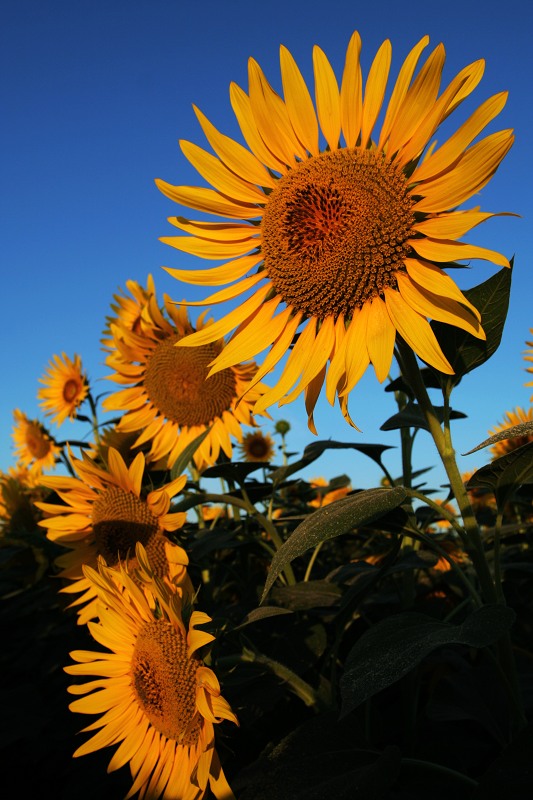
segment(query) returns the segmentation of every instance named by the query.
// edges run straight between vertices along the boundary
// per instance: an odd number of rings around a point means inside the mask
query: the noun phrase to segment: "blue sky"
[[[447,51],[444,84],[469,62],[486,58],[485,77],[464,107],[467,114],[492,94],[509,89],[509,103],[488,131],[515,127],[516,143],[487,187],[470,203],[490,212],[511,211],[521,216],[496,218],[478,228],[468,240],[516,257],[509,316],[500,350],[488,363],[464,379],[456,391],[453,405],[469,416],[455,424],[456,449],[462,453],[482,440],[508,409],[530,406],[522,353],[533,322],[531,281],[533,160],[531,154],[533,58],[529,39],[533,21],[532,7],[522,2],[386,2],[366,4],[331,0],[326,3],[274,0],[264,4],[240,1],[188,3],[175,0],[4,0],[0,18],[1,130],[2,311],[0,321],[2,388],[0,395],[0,470],[13,464],[11,432],[15,407],[44,422],[36,397],[40,378],[54,353],[80,354],[97,394],[114,387],[102,379],[108,372],[98,343],[113,294],[131,278],[143,283],[152,272],[159,294],[199,299],[194,287],[179,286],[161,267],[208,266],[162,244],[158,238],[174,233],[166,218],[181,211],[156,189],[154,178],[192,186],[201,182],[180,151],[179,138],[206,145],[191,106],[194,102],[222,132],[238,135],[229,102],[229,83],[247,87],[247,59],[253,55],[279,90],[279,44],[289,47],[310,84],[313,44],[322,46],[339,75],[350,35],[356,28],[362,36],[364,73],[383,39],[391,38],[393,51],[392,79],[410,48],[426,33],[434,46],[441,40]],[[337,408],[320,403],[316,417],[320,438],[397,445],[397,434],[380,432],[380,424],[396,410],[370,370],[352,393],[350,408],[362,434],[348,428]],[[365,488],[379,481],[378,470],[363,458],[332,453],[307,470],[307,475],[350,473],[354,486]],[[315,438],[308,432],[302,399],[271,414],[290,421],[289,448],[299,452]],[[462,289],[475,285],[498,270],[487,262],[476,261],[460,277]],[[437,456],[428,435],[421,432],[415,450],[416,467],[437,466]],[[463,471],[483,464],[483,452],[459,460]],[[59,438],[80,436],[80,428],[67,422],[56,433]],[[386,463],[399,475],[399,451],[391,451]],[[434,483],[444,480],[438,467],[431,474]]]

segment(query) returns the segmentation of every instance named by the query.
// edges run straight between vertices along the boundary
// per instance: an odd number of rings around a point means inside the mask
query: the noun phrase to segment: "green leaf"
[[[240,484],[243,484],[248,475],[262,467],[269,466],[264,462],[224,462],[226,463],[217,464],[203,471],[202,477],[211,478],[220,478]]]
[[[262,598],[262,602],[279,574],[289,564],[299,555],[323,542],[375,521],[400,506],[407,496],[406,490],[402,487],[378,488],[361,491],[318,509],[299,524],[290,537],[274,555]]]
[[[376,624],[363,634],[349,653],[340,683],[342,699],[342,717],[347,714],[373,695],[393,684],[417,666],[428,654],[444,645],[462,644],[470,647],[481,648],[495,643],[513,624],[516,615],[509,607],[497,604],[484,606],[476,610],[459,626],[438,621],[431,617],[418,613],[408,612],[391,616]]]
[[[325,450],[332,449],[353,449],[366,455],[382,467],[381,457],[384,451],[394,448],[391,446],[376,444],[352,443],[347,443],[329,440],[324,440],[311,443],[305,449],[301,459],[286,466],[277,469],[272,472],[270,476],[275,486],[279,485],[282,482],[288,477],[306,467],[320,457]]]
[[[329,607],[338,603],[342,593],[341,589],[337,584],[324,580],[309,581],[301,582],[291,586],[286,586],[275,588],[272,593],[273,599],[285,607],[292,610],[305,610],[318,607],[322,608]]]
[[[503,507],[512,493],[521,486],[533,484],[533,442],[530,442],[495,460],[475,472],[466,484],[467,489],[479,488],[488,489],[494,493],[499,509]]]
[[[293,612],[289,609],[276,606],[262,606],[262,607],[254,609],[245,616],[242,622],[232,630],[238,630],[250,624],[275,616],[290,614]]]
[[[173,480],[183,474],[186,470],[197,449],[209,433],[211,429],[207,428],[202,433],[187,445],[178,457],[171,470],[171,479]]]
[[[527,421],[511,427],[499,432],[488,438],[467,452],[462,454],[464,456],[471,454],[483,448],[503,440],[519,437],[528,437],[533,436],[533,421]]]
[[[423,413],[417,403],[409,402],[401,411],[395,414],[383,423],[380,429],[384,431],[388,431],[408,427],[419,428],[430,431],[430,429]],[[433,406],[441,424],[444,419],[444,406]],[[466,418],[466,414],[458,411],[450,410],[449,418],[453,419]]]
[[[444,323],[432,321],[431,326],[446,357],[455,371],[454,376],[442,376],[442,380],[458,383],[463,376],[488,360],[499,346],[508,310],[512,273],[513,259],[511,259],[511,268],[503,268],[488,280],[469,290],[463,291],[465,295],[481,314],[481,323],[486,335],[486,341],[480,340],[460,329]]]

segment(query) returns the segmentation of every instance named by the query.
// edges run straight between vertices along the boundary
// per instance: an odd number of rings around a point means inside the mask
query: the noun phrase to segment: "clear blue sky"
[[[273,85],[279,89],[279,44],[288,46],[308,80],[312,74],[312,46],[321,45],[339,74],[350,35],[356,28],[362,36],[364,74],[383,39],[393,41],[393,77],[412,45],[427,33],[433,46],[442,40],[447,52],[445,83],[467,64],[483,56],[487,62],[484,78],[464,108],[467,113],[492,94],[509,89],[509,103],[488,131],[515,127],[517,140],[494,178],[470,206],[480,203],[484,211],[515,211],[521,218],[503,217],[484,223],[469,240],[516,257],[509,317],[500,351],[485,366],[463,380],[456,392],[454,406],[469,415],[455,426],[456,447],[461,453],[481,441],[509,408],[530,406],[522,353],[533,323],[531,265],[532,176],[532,5],[518,0],[475,2],[451,0],[445,3],[403,2],[354,3],[331,0],[325,3],[279,0],[257,3],[234,0],[189,3],[173,0],[4,0],[0,18],[1,104],[0,150],[1,154],[2,310],[0,317],[1,378],[0,409],[0,470],[13,464],[11,432],[13,408],[44,420],[37,402],[38,381],[54,353],[80,354],[97,392],[110,389],[99,340],[113,294],[131,278],[144,283],[149,272],[154,275],[158,291],[178,299],[199,297],[194,288],[180,286],[161,267],[188,264],[184,257],[158,240],[174,231],[165,218],[181,212],[154,187],[156,176],[178,185],[201,182],[178,148],[180,137],[206,145],[191,106],[195,103],[221,131],[238,134],[228,99],[231,80],[247,88],[247,57],[255,56]],[[339,410],[322,403],[316,416],[320,438],[398,445],[397,434],[380,432],[379,427],[395,410],[392,397],[383,392],[370,369],[351,396],[350,411],[363,432],[359,434],[345,424]],[[314,465],[306,473],[331,476],[348,471],[357,487],[374,486],[379,472],[362,457],[346,458],[337,452]],[[301,399],[273,415],[291,422],[290,447],[300,452],[311,440]],[[477,284],[498,270],[489,263],[477,261],[461,278],[462,289]],[[415,452],[417,468],[438,464],[429,435],[421,432]],[[483,464],[483,453],[459,460],[462,471]],[[68,421],[57,431],[59,438],[80,434]],[[386,461],[395,475],[400,473],[397,451]],[[190,265],[207,266],[191,258]]]

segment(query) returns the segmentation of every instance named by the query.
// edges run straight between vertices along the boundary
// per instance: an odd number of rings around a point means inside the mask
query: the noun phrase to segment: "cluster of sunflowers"
[[[231,102],[245,145],[226,136],[194,108],[212,152],[182,140],[182,153],[213,188],[156,184],[169,199],[219,221],[168,219],[181,235],[162,238],[178,251],[225,263],[210,269],[165,268],[181,284],[225,286],[202,301],[159,299],[151,274],[144,285],[132,280],[113,299],[101,342],[116,390],[96,397],[79,356],[53,356],[37,393],[44,413],[58,428],[69,419],[90,425],[90,440],[57,440],[46,426],[15,409],[15,467],[0,476],[1,587],[9,613],[29,592],[59,608],[72,640],[83,642],[64,671],[90,681],[69,684],[72,711],[97,716],[76,756],[116,746],[107,771],[130,767],[129,797],[187,800],[243,798],[428,797],[428,773],[440,778],[432,797],[474,797],[492,782],[490,766],[525,731],[533,709],[527,700],[527,664],[530,659],[533,409],[515,408],[475,450],[491,447],[491,461],[469,475],[460,475],[452,445],[450,396],[458,381],[494,354],[506,316],[512,263],[497,252],[461,241],[465,233],[497,214],[458,208],[486,185],[513,143],[512,130],[477,137],[505,106],[505,91],[484,101],[442,145],[432,142],[440,126],[480,83],[484,62],[469,64],[441,91],[445,49],[439,44],[416,71],[429,39],[425,37],[408,53],[383,110],[391,59],[390,41],[380,46],[364,83],[360,63],[361,37],[352,34],[340,83],[322,49],[314,47],[315,102],[290,52],[279,49],[283,97],[272,88],[258,64],[250,58],[248,93],[232,83]],[[381,430],[399,432],[404,474],[394,478],[382,460],[390,445],[316,440],[299,457],[288,450],[289,423],[271,419],[268,409],[304,397],[309,429],[316,434],[314,410],[322,392],[352,427],[348,398],[370,364],[398,406]],[[306,480],[297,475],[328,449],[350,450],[380,466],[384,478],[376,489],[356,489],[347,475]],[[414,437],[422,430],[431,434],[450,482],[438,500],[411,461]],[[465,293],[444,270],[467,259],[487,259],[502,270]],[[470,759],[460,747],[433,752],[427,743],[444,719],[454,740],[466,718],[478,749]],[[238,303],[217,320],[202,312],[192,324],[188,307]],[[444,405],[434,406],[429,393],[440,389]],[[486,710],[487,696],[497,697],[497,709]],[[100,408],[116,417],[102,426]],[[219,479],[221,491],[206,489],[206,482]],[[275,386],[263,383],[277,369]],[[324,762],[325,739],[333,754]]]

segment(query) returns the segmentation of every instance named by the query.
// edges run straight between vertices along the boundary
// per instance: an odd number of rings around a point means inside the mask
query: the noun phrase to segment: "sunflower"
[[[179,348],[175,345],[194,330],[183,307],[177,306],[165,294],[163,314],[153,294],[143,308],[138,329],[134,331],[119,323],[110,325],[115,346],[105,362],[115,373],[108,378],[128,387],[112,394],[103,401],[105,410],[125,412],[117,426],[119,432],[142,431],[135,440],[134,447],[150,443],[147,460],[155,463],[164,458],[170,469],[185,448],[203,433],[208,432],[195,451],[194,460],[199,471],[216,462],[221,450],[230,458],[232,454],[231,435],[241,442],[243,425],[256,425],[250,408],[260,397],[266,387],[258,382],[244,400],[239,400],[258,369],[253,362],[229,366],[208,379],[208,365],[223,349],[223,341],[215,341],[198,348]],[[197,323],[198,331],[210,327],[201,315]]]
[[[43,493],[40,486],[40,473],[30,470],[21,464],[9,468],[7,472],[0,471],[0,533],[5,534],[19,534],[25,531],[34,530],[36,523],[36,510],[34,504],[35,500],[40,499]]]
[[[132,556],[137,542],[142,542],[158,575],[163,578],[168,574],[173,582],[185,581],[192,591],[186,571],[188,559],[183,548],[171,544],[164,532],[177,530],[185,523],[186,513],[169,513],[171,498],[181,490],[186,482],[186,476],[182,476],[142,497],[141,490],[145,465],[144,455],[139,453],[128,468],[117,450],[111,447],[108,451],[108,470],[98,467],[88,455],[83,452],[81,460],[71,456],[71,463],[78,477],[58,476],[42,478],[43,485],[55,491],[64,504],[41,502],[35,503],[48,516],[38,524],[47,529],[49,539],[68,548],[68,552],[58,557],[57,566],[61,568],[60,577],[70,581],[61,591],[80,595],[71,606],[80,606],[78,622],[83,625],[96,614],[96,596],[93,585],[83,574],[83,565],[95,566],[100,555],[111,568],[120,561]]]
[[[204,665],[198,654],[198,649],[214,640],[214,636],[197,628],[212,620],[204,613],[194,610],[186,623],[182,598],[151,575],[145,549],[138,545],[136,557],[142,568],[137,577],[144,585],[144,594],[123,567],[113,571],[100,562],[98,572],[87,566],[84,572],[99,598],[99,621],[88,625],[93,638],[108,651],[73,651],[70,655],[76,664],[65,667],[67,673],[78,676],[90,676],[90,681],[68,687],[71,693],[84,696],[71,703],[70,710],[99,716],[85,731],[98,731],[74,753],[75,758],[110,745],[119,745],[108,766],[108,771],[113,771],[129,763],[133,784],[127,797],[158,798],[165,800],[202,800],[209,786],[216,799],[227,800],[234,797],[223,773],[215,747],[214,725],[225,719],[238,722],[228,703],[220,694],[220,685],[213,671]],[[147,598],[148,592],[154,595],[151,603]]]
[[[264,434],[260,431],[256,431],[244,435],[241,444],[239,448],[245,460],[249,462],[259,461],[260,462],[270,462],[273,458],[275,453],[273,441],[269,434]]]
[[[56,445],[44,426],[37,420],[31,420],[22,411],[15,409],[13,413],[15,422],[12,434],[14,442],[15,457],[22,465],[30,468],[32,472],[39,473],[46,469],[53,469],[56,464],[56,458],[61,452],[60,448]]]
[[[293,401],[303,390],[311,430],[316,433],[312,412],[325,381],[326,396],[332,405],[337,395],[348,422],[347,397],[371,362],[380,383],[389,375],[397,332],[422,360],[446,374],[453,372],[435,337],[427,318],[456,326],[484,340],[479,313],[442,268],[448,263],[477,257],[507,267],[510,261],[496,252],[460,241],[463,235],[495,213],[456,209],[484,187],[513,143],[512,130],[505,130],[471,143],[505,105],[507,92],[488,98],[440,147],[426,147],[442,123],[473,90],[482,77],[484,61],[476,61],[462,70],[439,95],[446,50],[439,43],[413,78],[416,66],[429,38],[422,38],[406,57],[395,82],[380,130],[376,130],[384,100],[391,58],[391,42],[384,41],[373,61],[364,88],[359,60],[361,41],[356,31],[349,42],[340,88],[326,54],[316,46],[313,52],[316,110],[301,73],[288,49],[281,47],[280,57],[283,97],[272,88],[255,59],[248,62],[249,93],[232,82],[229,99],[248,148],[218,131],[199,109],[194,110],[214,155],[190,142],[179,142],[186,158],[213,188],[178,186],[156,179],[162,193],[182,206],[223,218],[221,222],[192,221],[179,216],[168,221],[186,235],[164,237],[160,240],[181,251],[211,260],[227,260],[224,265],[205,270],[167,269],[172,276],[186,283],[216,286],[236,282],[193,306],[239,299],[238,305],[217,323],[179,342],[184,346],[203,346],[237,329],[211,368],[210,375],[270,348],[253,381],[259,381],[283,360],[300,330],[278,382],[255,403],[254,412]]]
[[[524,358],[526,362],[531,362],[532,365],[525,368],[528,373],[533,373],[533,345],[533,341],[526,341],[526,345],[531,349],[526,350],[525,353]],[[533,386],[533,381],[525,383],[525,386],[528,387]],[[533,328],[531,328],[529,333],[533,334]],[[530,399],[530,401],[533,401],[533,394]]]
[[[153,276],[148,274],[146,288],[134,280],[126,280],[126,286],[131,296],[130,298],[121,288],[113,297],[115,302],[110,303],[114,315],[106,316],[106,323],[101,341],[103,349],[110,352],[114,350],[114,342],[111,328],[118,322],[129,330],[137,333],[140,327],[142,310],[151,296],[155,294],[155,287]]]
[[[51,421],[60,426],[67,417],[74,420],[78,408],[86,398],[89,390],[87,378],[82,369],[81,358],[75,354],[73,362],[64,352],[60,357],[55,354],[49,364],[44,376],[38,380],[46,387],[39,390],[37,396],[41,400],[40,404],[47,416],[51,416]]]
[[[504,431],[509,428],[524,423],[533,421],[533,406],[526,411],[517,406],[513,411],[506,412],[502,423],[496,425],[494,429],[489,430],[489,437]],[[520,436],[501,440],[493,444],[490,449],[494,459],[505,455],[523,445],[533,441],[533,434],[527,434]]]

